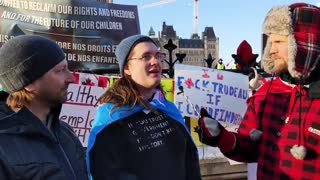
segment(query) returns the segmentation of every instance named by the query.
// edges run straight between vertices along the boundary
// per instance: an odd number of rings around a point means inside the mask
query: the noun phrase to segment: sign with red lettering
[[[67,123],[71,126],[85,148],[87,146],[88,140],[89,135],[93,120],[97,109],[98,103],[97,104],[98,99],[103,93],[106,89],[101,87],[84,85],[80,84],[70,84],[68,90],[68,97],[67,101],[63,104],[59,119]]]

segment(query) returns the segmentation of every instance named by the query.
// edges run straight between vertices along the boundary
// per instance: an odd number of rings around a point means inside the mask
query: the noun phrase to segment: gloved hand
[[[201,128],[204,132],[209,138],[213,137],[217,137],[220,134],[221,130],[219,127],[220,125],[215,119],[207,117],[201,117],[199,120]]]
[[[217,142],[219,138],[219,136],[221,132],[222,127],[220,123],[216,120],[212,118],[204,108],[201,108],[200,114],[200,118],[198,122],[198,127],[195,128],[195,132],[197,132],[198,133],[200,142],[212,146],[217,146]]]
[[[234,133],[227,131],[219,122],[212,118],[204,108],[201,108],[199,122],[198,120],[199,125],[196,129],[195,127],[196,132],[199,134],[199,139],[202,143],[215,147],[219,147],[220,151],[224,153],[226,153],[230,152],[235,149],[236,145],[236,139],[237,139]]]

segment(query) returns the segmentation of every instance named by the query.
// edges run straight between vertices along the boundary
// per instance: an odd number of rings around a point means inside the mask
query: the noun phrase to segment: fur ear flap
[[[264,21],[263,26],[263,32],[268,35],[269,35],[272,33],[282,35],[288,35],[293,33],[292,24],[291,14],[290,10],[288,6],[275,6],[277,7],[273,7],[268,13]]]
[[[266,72],[270,74],[274,73],[273,70],[274,64],[274,60],[270,57],[269,53],[271,48],[271,44],[268,38],[266,44],[266,45],[264,49],[263,56],[261,60],[261,66],[264,70]]]

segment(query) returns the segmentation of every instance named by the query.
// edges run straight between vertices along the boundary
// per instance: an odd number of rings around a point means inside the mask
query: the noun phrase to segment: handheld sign
[[[199,117],[199,111],[203,106],[213,118],[226,124],[239,125],[246,109],[246,100],[251,94],[251,93],[248,87],[248,77],[244,75],[227,71],[219,70],[196,66],[176,64],[175,67],[175,89],[180,90],[174,94],[174,102],[184,116],[193,117]]]

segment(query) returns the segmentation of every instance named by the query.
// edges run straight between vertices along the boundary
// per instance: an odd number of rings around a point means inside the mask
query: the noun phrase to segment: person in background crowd
[[[90,134],[87,151],[89,172],[94,180],[116,179],[121,180],[196,180],[201,179],[197,149],[184,122],[183,118],[179,111],[173,103],[165,99],[160,83],[162,70],[162,62],[165,58],[165,54],[161,53],[159,48],[153,40],[147,36],[141,35],[133,35],[122,40],[118,46],[115,53],[120,67],[121,78],[101,96],[99,100],[102,104],[98,109]]]
[[[231,69],[237,69],[237,63],[235,63],[237,62],[233,63]]]
[[[219,59],[218,63],[217,63],[215,68],[218,69],[222,70],[225,69],[225,65],[223,64],[223,60],[221,59]]]
[[[219,147],[222,153],[229,158],[237,161],[246,162],[258,162],[257,179],[320,179],[320,115],[319,111],[320,103],[320,64],[319,60],[320,54],[320,10],[318,7],[304,3],[295,3],[287,6],[278,6],[271,9],[266,16],[263,26],[263,31],[268,37],[262,60],[262,65],[266,72],[275,74],[276,78],[264,83],[247,102],[248,107],[237,133],[233,133],[228,131],[202,109],[202,116],[199,122],[200,129],[198,129],[200,140],[206,144]]]
[[[5,102],[0,102],[0,179],[4,180],[19,179],[23,179],[70,180],[84,180],[88,179],[85,161],[85,151],[77,137],[74,133],[70,126],[58,119],[61,105],[67,98],[67,93],[68,85],[74,81],[73,76],[69,71],[67,62],[63,51],[55,42],[43,37],[35,35],[20,35],[6,42],[0,49],[0,83],[4,89],[9,94]]]

